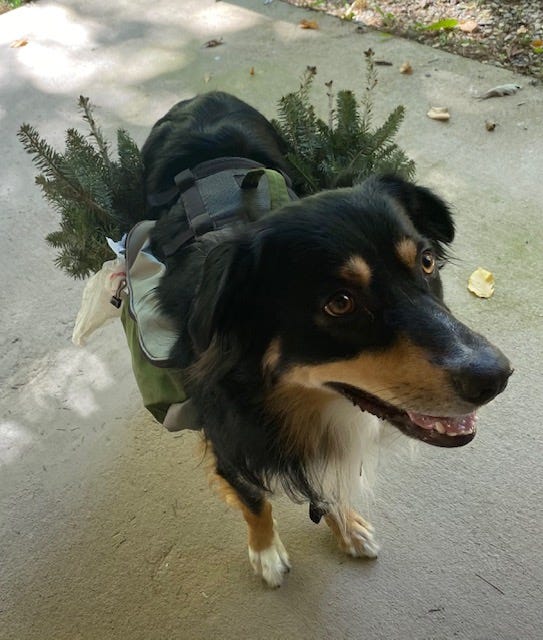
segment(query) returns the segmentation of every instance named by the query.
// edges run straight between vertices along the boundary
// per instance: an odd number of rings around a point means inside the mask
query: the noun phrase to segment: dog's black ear
[[[401,204],[419,233],[436,242],[441,249],[443,244],[448,245],[454,240],[455,229],[451,211],[447,205],[442,199],[427,188],[415,185],[395,176],[383,176],[378,181],[384,186],[387,192]]]
[[[256,252],[250,241],[224,242],[213,249],[206,258],[202,280],[190,314],[188,330],[197,351],[202,352],[208,348],[215,333],[227,335],[234,329],[242,331],[248,317],[251,313],[252,291],[256,269]]]

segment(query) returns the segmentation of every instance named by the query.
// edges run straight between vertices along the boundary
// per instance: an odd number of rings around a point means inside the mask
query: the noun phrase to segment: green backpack
[[[194,408],[183,387],[180,370],[174,367],[169,354],[177,338],[173,322],[157,310],[156,289],[166,270],[165,265],[153,255],[150,249],[150,235],[156,220],[145,220],[135,225],[128,235],[126,242],[126,294],[122,305],[121,318],[131,355],[134,374],[145,406],[155,418],[169,430],[200,429]],[[160,205],[174,200],[182,205],[189,224],[189,231],[171,239],[164,249],[165,255],[170,255],[189,242],[207,232],[225,227],[236,221],[249,222],[260,218],[296,198],[288,181],[282,174],[245,159],[228,158],[205,162],[176,176],[175,192],[170,191],[150,197],[151,204]],[[120,305],[120,296],[114,297],[111,303]]]

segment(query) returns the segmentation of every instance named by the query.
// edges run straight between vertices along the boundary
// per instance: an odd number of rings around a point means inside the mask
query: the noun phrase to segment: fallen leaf
[[[224,44],[223,39],[224,38],[219,38],[221,39],[212,39],[204,43],[203,47],[207,48],[211,48],[219,46],[223,44]]]
[[[485,122],[485,126],[486,130],[490,132],[494,131],[497,125],[497,123],[493,121],[487,120]]]
[[[489,298],[493,295],[494,291],[495,282],[493,274],[483,268],[479,267],[471,274],[468,280],[468,290],[470,291],[480,298]]]
[[[516,32],[518,35],[522,35],[528,33],[528,30],[526,26],[522,25],[516,30]]]
[[[413,73],[413,69],[410,63],[408,62],[404,62],[400,67],[400,73],[410,75]]]
[[[450,119],[450,115],[446,107],[431,107],[429,111],[427,112],[427,116],[432,119],[440,121],[447,121]]]
[[[492,88],[487,91],[483,94],[475,97],[482,100],[487,99],[493,97],[502,97],[508,95],[512,95],[522,88],[519,84],[504,84]]]
[[[429,25],[423,26],[422,29],[428,31],[452,30],[458,26],[458,20],[454,19],[443,19]]]
[[[10,45],[11,48],[19,48],[27,45],[29,41],[25,38],[23,38],[13,41]]]
[[[204,76],[204,83],[207,84],[211,79],[211,74],[207,73]]]
[[[320,28],[319,27],[318,23],[314,20],[308,20],[304,19],[299,22],[299,27],[303,29],[310,29],[317,30]]]
[[[475,32],[478,28],[478,23],[474,20],[466,20],[468,21],[461,22],[458,26],[460,30],[466,33],[471,33]]]
[[[254,67],[251,67],[249,73],[252,77],[253,76],[255,75],[255,71]]]

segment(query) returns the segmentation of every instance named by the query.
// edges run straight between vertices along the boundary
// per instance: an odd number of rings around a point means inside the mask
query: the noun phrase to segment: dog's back
[[[169,189],[173,184],[174,177],[181,171],[208,160],[230,156],[243,157],[256,161],[271,169],[279,170],[290,176],[291,169],[285,158],[287,150],[286,144],[268,120],[255,109],[232,95],[222,92],[211,92],[175,104],[154,126],[142,149],[142,153],[145,170],[145,184],[147,195]],[[157,218],[161,211],[151,211]]]

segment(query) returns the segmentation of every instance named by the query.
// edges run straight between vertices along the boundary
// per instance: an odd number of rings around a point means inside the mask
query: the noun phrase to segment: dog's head
[[[475,437],[475,410],[504,390],[512,370],[508,361],[500,351],[456,319],[444,303],[439,271],[446,258],[446,247],[455,235],[449,208],[430,191],[392,177],[369,179],[361,187],[326,192],[290,205],[232,241],[218,246],[208,257],[203,282],[190,319],[190,331],[198,351],[217,349],[225,371],[249,365],[257,367],[271,389],[279,385],[343,395],[364,410],[390,421],[408,435],[439,446],[461,446]]]

